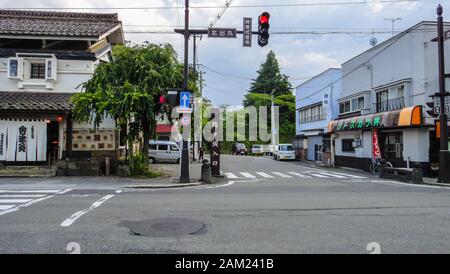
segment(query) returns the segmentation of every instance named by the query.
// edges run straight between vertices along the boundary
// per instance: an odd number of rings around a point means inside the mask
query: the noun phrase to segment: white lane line
[[[358,176],[344,173],[334,172],[329,172],[327,173],[334,174],[350,177],[352,178],[363,179],[367,179],[367,177]]]
[[[326,176],[330,176],[336,178],[340,178],[342,179],[349,178],[341,175],[338,175],[326,172],[321,172],[319,173]]]
[[[393,181],[386,180],[388,181],[380,180],[372,180],[369,182],[376,183],[387,183],[400,185],[405,186],[415,187],[424,188],[442,189],[450,190],[450,187],[440,186],[426,185],[422,185],[414,184],[404,183]]]
[[[207,187],[199,187],[195,189],[212,189],[225,187],[233,185],[235,182],[233,181],[228,182],[227,184],[215,186]]]
[[[240,172],[240,174],[246,178],[256,178],[256,177],[249,173],[245,172]]]
[[[87,213],[93,210],[98,207],[105,202],[111,198],[115,196],[116,195],[106,195],[106,196],[95,202],[88,208],[77,212],[72,215],[61,223],[62,228],[63,227],[67,227],[71,225],[78,219]]]
[[[0,199],[3,198],[38,198],[46,196],[47,195],[37,194],[5,194],[0,194]]]
[[[226,177],[229,179],[237,179],[238,177],[232,173],[225,173]]]
[[[73,190],[74,189],[67,189],[65,190],[64,190],[60,192],[56,193],[56,194],[60,195],[65,194]]]
[[[0,204],[11,204],[22,203],[26,203],[32,201],[32,199],[0,199]]]
[[[280,172],[270,172],[273,174],[278,176],[282,178],[292,178],[292,176],[287,175]]]
[[[255,173],[265,178],[274,178],[274,177],[264,172],[257,172]]]
[[[327,176],[319,174],[314,173],[310,173],[309,175],[320,178],[329,178],[331,177]]]
[[[7,210],[15,207],[17,205],[0,205],[0,210]],[[1,212],[0,215],[2,215]]]
[[[49,195],[51,196],[46,196],[38,199],[32,200],[30,202],[23,204],[16,206],[18,207],[11,208],[7,210],[0,212],[0,216],[17,211],[22,207],[27,207],[32,205],[33,204],[49,199],[55,197],[55,195]]]
[[[10,189],[8,190],[0,190],[0,193],[44,193],[53,194],[63,191],[61,190],[21,190],[14,190]]]
[[[311,177],[310,176],[295,172],[288,172],[289,174],[302,178],[313,178]]]

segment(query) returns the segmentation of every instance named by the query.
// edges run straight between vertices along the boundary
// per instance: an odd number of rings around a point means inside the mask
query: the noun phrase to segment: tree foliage
[[[249,91],[245,96],[243,104],[246,106],[256,106],[254,107],[267,106],[270,111],[272,93],[273,91],[274,99],[274,105],[279,107],[279,122],[280,126],[279,133],[279,141],[283,143],[290,143],[295,134],[295,97],[292,92],[292,88],[290,83],[288,80],[288,76],[281,74],[279,65],[274,52],[270,51],[267,56],[266,60],[258,71],[258,77],[252,83]],[[268,116],[270,121],[270,112]]]
[[[270,51],[267,55],[265,62],[261,64],[261,68],[257,71],[258,75],[256,79],[252,82],[250,88],[248,92],[252,93],[273,94],[274,96],[278,96],[283,94],[292,93],[292,88],[287,76],[281,73],[279,64],[274,52]]]
[[[75,119],[82,122],[92,122],[97,128],[107,116],[112,117],[119,125],[128,125],[127,139],[132,142],[138,138],[139,132],[143,132],[143,152],[148,151],[148,143],[151,137],[155,135],[156,119],[159,114],[156,108],[156,102],[158,95],[164,94],[169,88],[181,88],[183,80],[183,66],[177,59],[177,54],[171,45],[144,44],[132,47],[116,46],[113,50],[113,61],[109,63],[101,63],[96,69],[92,78],[86,82],[82,84],[83,92],[75,94],[72,99],[74,106],[73,114]],[[191,75],[189,87],[196,92],[195,76]]]

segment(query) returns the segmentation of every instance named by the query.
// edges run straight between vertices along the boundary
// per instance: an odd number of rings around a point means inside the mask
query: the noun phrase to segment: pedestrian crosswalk
[[[24,189],[0,189],[0,216],[9,213],[16,211],[23,207],[29,206],[38,202],[46,200],[55,196],[69,192],[72,189]]]
[[[319,170],[315,171],[311,171],[306,171],[298,172],[282,172],[276,171],[270,172],[266,171],[246,172],[234,172],[236,173],[229,172],[224,173],[228,179],[255,179],[259,178],[270,179],[277,179],[281,178],[288,179],[300,178],[309,179],[367,179],[367,177],[356,175],[337,172],[325,171]]]

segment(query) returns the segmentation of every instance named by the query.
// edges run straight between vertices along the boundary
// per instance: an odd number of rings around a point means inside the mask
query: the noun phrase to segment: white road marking
[[[61,195],[69,192],[73,190],[74,189],[67,189],[65,190],[64,190],[60,192],[59,192],[55,194]]]
[[[27,207],[32,205],[33,204],[49,199],[55,197],[55,195],[49,195],[51,196],[46,196],[38,199],[32,200],[30,202],[16,206],[12,206],[14,207],[0,212],[0,216],[17,211],[22,207]],[[1,211],[1,207],[0,209]]]
[[[329,178],[331,177],[327,176],[319,174],[314,173],[310,173],[309,175],[320,178]]]
[[[195,189],[212,189],[225,187],[233,185],[235,182],[233,181],[228,182],[227,184],[215,186],[207,187],[198,187]]]
[[[341,175],[353,178],[362,179],[367,179],[367,177],[358,176],[349,174],[342,173],[336,172],[329,172],[327,173]]]
[[[75,213],[61,223],[62,228],[63,227],[67,227],[71,225],[78,219],[87,213],[93,210],[98,207],[105,202],[115,196],[116,195],[106,195],[106,196],[102,198],[94,203],[88,208],[81,211],[79,211]]]
[[[264,172],[257,172],[255,173],[265,178],[274,178],[274,177]]]
[[[225,173],[226,177],[230,179],[237,179],[238,177],[232,173]]]
[[[21,203],[26,203],[30,201],[32,201],[32,199],[0,199],[0,204],[9,204],[14,203],[12,204]]]
[[[17,205],[0,205],[0,210],[7,210],[15,207]],[[2,215],[1,212],[0,215]]]
[[[292,176],[287,175],[280,172],[270,172],[273,174],[278,176],[282,178],[292,178]]]
[[[8,190],[0,190],[0,193],[44,193],[53,194],[63,191],[61,190],[50,190],[52,189],[46,190],[21,190],[23,189],[17,190],[18,189],[14,190],[10,189]]]
[[[46,196],[47,195],[37,194],[5,194],[0,194],[0,198],[38,198]]]
[[[320,174],[333,177],[336,178],[340,178],[345,179],[343,178],[347,178],[349,177],[345,177],[341,175],[337,175],[332,173],[324,172],[320,172]]]
[[[310,176],[295,172],[287,172],[290,174],[298,177],[305,178],[313,178],[311,177]]]
[[[249,173],[245,172],[240,172],[240,174],[244,176],[246,178],[256,178],[256,177]]]

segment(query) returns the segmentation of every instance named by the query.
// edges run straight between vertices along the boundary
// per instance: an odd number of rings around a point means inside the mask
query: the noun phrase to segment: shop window
[[[355,150],[355,148],[353,146],[353,139],[343,139],[342,142],[342,152],[354,152]]]

